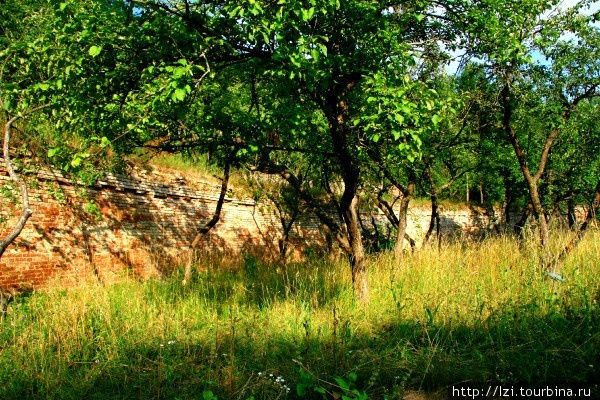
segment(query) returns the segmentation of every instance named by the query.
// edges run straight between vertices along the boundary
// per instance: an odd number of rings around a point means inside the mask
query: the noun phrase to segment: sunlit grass
[[[203,390],[210,390],[221,398],[293,398],[301,366],[325,381],[354,372],[358,375],[357,386],[372,398],[397,398],[406,390],[436,390],[458,382],[543,383],[593,382],[599,380],[597,361],[600,357],[600,315],[598,305],[600,282],[600,232],[591,232],[558,272],[567,279],[565,283],[551,280],[540,272],[533,243],[518,244],[513,238],[501,237],[474,243],[445,244],[406,254],[400,265],[388,254],[370,257],[371,302],[367,305],[356,304],[351,291],[349,268],[345,263],[316,260],[285,266],[267,265],[248,255],[237,271],[223,271],[206,262],[191,284],[181,287],[181,275],[142,283],[131,279],[107,287],[91,284],[77,289],[40,291],[16,301],[0,328],[0,398],[202,398]],[[553,238],[555,248],[568,239],[568,235]]]
[[[223,174],[223,169],[210,162],[206,154],[189,155],[173,154],[165,154],[157,155],[151,158],[149,164],[153,167],[161,170],[183,174],[187,177],[194,177],[195,180],[204,181],[220,185]],[[250,196],[252,192],[245,177],[243,172],[233,167],[231,173],[229,183],[229,188],[239,195]]]

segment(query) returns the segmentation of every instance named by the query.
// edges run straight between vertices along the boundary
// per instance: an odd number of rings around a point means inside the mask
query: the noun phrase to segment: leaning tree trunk
[[[429,226],[422,243],[422,248],[426,245],[437,222],[438,228],[437,232],[439,237],[439,226],[438,203],[437,193],[431,172],[428,165],[425,170],[425,173],[429,182],[430,187],[431,215]]]
[[[409,182],[406,191],[402,195],[400,202],[398,217],[397,235],[393,250],[394,255],[396,259],[400,259],[402,256],[404,241],[406,236],[407,220],[408,209],[411,195],[414,192],[415,186],[414,182]]]
[[[572,194],[569,194],[569,196],[567,200],[567,220],[569,229],[574,229],[576,228],[577,220],[576,216],[574,203]]]
[[[19,187],[21,194],[21,201],[22,209],[21,214],[16,224],[6,237],[0,240],[0,259],[8,246],[19,236],[28,220],[32,214],[32,210],[30,208],[27,185],[19,175],[15,171],[12,165],[10,154],[10,142],[12,130],[12,124],[20,118],[20,115],[9,119],[5,126],[3,149],[4,160],[6,169],[12,181]]]
[[[576,235],[572,239],[553,260],[548,269],[551,270],[560,266],[566,257],[577,245],[583,238],[590,224],[595,217],[600,206],[600,180],[599,180],[596,187],[594,198],[584,221],[577,231]]]
[[[384,200],[378,195],[376,199],[377,206],[384,214],[390,223],[394,228],[399,229],[400,222],[398,217],[396,217],[392,207]],[[397,242],[401,238],[407,240],[409,243],[412,251],[414,251],[416,244],[415,240],[413,239],[405,232],[403,237],[397,236]],[[395,242],[394,251],[399,243]],[[406,231],[405,227],[403,231]],[[407,213],[404,215],[407,216]],[[408,202],[407,205],[408,208]]]
[[[437,195],[433,194],[430,196],[431,204],[431,216],[429,226],[422,243],[422,247],[426,245],[434,229],[438,223],[439,219],[438,212],[438,208]],[[438,236],[439,234],[439,227],[438,229]]]
[[[203,237],[219,222],[228,187],[230,175],[231,159],[228,157],[225,162],[224,169],[224,175],[221,186],[219,197],[212,218],[199,230],[191,244],[192,251],[197,247]],[[187,263],[185,268],[184,277],[182,284],[184,286],[190,281],[192,273],[192,263],[194,260],[190,259]]]

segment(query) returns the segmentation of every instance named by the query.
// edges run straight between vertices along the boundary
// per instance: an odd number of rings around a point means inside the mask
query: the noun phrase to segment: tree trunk
[[[344,216],[350,245],[352,252],[349,256],[349,259],[352,270],[352,276],[353,290],[356,297],[360,302],[368,302],[369,296],[369,289],[366,272],[366,266],[364,248],[362,240],[362,233],[360,227],[358,211],[358,197],[355,196],[352,200],[349,208],[345,211]]]
[[[355,81],[349,80],[340,92],[333,90],[328,93],[324,111],[327,118],[333,146],[341,169],[341,173],[344,184],[344,190],[339,203],[341,212],[346,228],[349,250],[348,254],[351,267],[353,290],[358,301],[364,303],[369,302],[369,289],[366,272],[366,266],[364,248],[358,213],[358,199],[357,195],[360,176],[360,169],[349,143],[349,132],[346,126],[346,119],[349,107],[343,99],[344,94],[355,86]]]
[[[595,217],[600,206],[600,180],[599,180],[596,187],[595,194],[594,198],[586,216],[585,220],[577,231],[575,236],[565,247],[552,262],[549,266],[549,269],[554,269],[562,263],[566,257],[577,245],[583,238],[588,228],[592,221]]]
[[[369,290],[366,272],[366,268],[365,255],[358,213],[358,197],[355,196],[352,200],[350,205],[344,212],[344,219],[351,250],[349,255],[349,259],[352,270],[352,280],[354,293],[357,299],[361,302],[368,302],[369,296]]]
[[[435,220],[436,226],[436,234],[438,245],[438,249],[441,249],[441,244],[442,240],[441,231],[440,218],[438,210],[436,208],[436,216]]]
[[[503,223],[505,230],[510,224],[510,199],[505,197],[504,202],[502,209],[502,210],[503,216],[502,214]]]
[[[431,214],[429,226],[422,243],[422,247],[424,247],[428,241],[433,231],[434,227],[438,224],[438,229],[437,231],[439,236],[439,223],[437,193],[433,179],[430,171],[430,167],[428,165],[425,169],[425,174],[429,182],[430,188]]]
[[[533,211],[534,215],[536,218],[539,226],[538,226],[540,237],[540,244],[544,253],[544,257],[547,255],[548,251],[549,231],[546,217],[545,212],[540,199],[538,190],[537,185],[533,185],[530,189],[530,197],[532,201]]]
[[[480,200],[480,204],[483,205],[484,203],[484,199],[483,186],[481,182],[480,181],[479,186]]]
[[[536,174],[532,175],[527,163],[523,149],[517,136],[511,125],[512,115],[512,110],[510,100],[510,90],[507,82],[502,90],[503,112],[503,127],[511,143],[527,185],[532,207],[533,214],[537,220],[539,227],[540,243],[543,253],[543,264],[547,261],[549,233],[544,209],[541,202],[537,183],[543,172],[545,167],[551,145],[558,134],[556,130],[550,134],[545,145],[539,167]]]
[[[398,215],[398,222],[396,240],[393,248],[393,252],[396,259],[400,259],[402,255],[406,233],[408,208],[410,200],[410,196],[404,196],[400,199],[400,203]]]
[[[5,238],[0,240],[0,259],[8,246],[19,236],[28,220],[33,213],[30,207],[27,185],[19,175],[15,172],[11,162],[10,153],[10,141],[12,130],[12,124],[20,118],[20,115],[9,119],[5,126],[3,149],[4,160],[6,169],[12,181],[20,188],[21,196],[22,211],[18,221],[13,228]]]
[[[395,214],[391,206],[384,200],[378,195],[376,199],[377,206],[384,214],[392,226],[398,229],[400,224],[399,219]],[[416,244],[415,240],[413,239],[405,232],[403,238],[409,242],[412,251],[414,251]],[[396,240],[398,241],[400,237],[398,233]],[[396,248],[397,243],[396,241],[394,248],[394,253]],[[408,201],[406,207],[408,209]],[[405,217],[408,215],[405,213]],[[406,230],[404,227],[404,231]],[[405,225],[406,228],[406,222]]]
[[[416,186],[414,180],[414,176],[409,181],[407,187],[402,193],[402,198],[400,199],[400,203],[398,217],[397,235],[393,250],[395,256],[397,260],[402,257],[403,246],[405,238],[408,236],[406,232],[407,222],[407,218],[409,203]],[[411,247],[414,247],[414,241],[411,242],[412,239],[408,238],[411,243]]]
[[[210,221],[203,226],[196,235],[191,244],[192,252],[197,246],[202,238],[219,222],[222,209],[228,188],[228,184],[230,176],[231,159],[228,157],[225,162],[224,169],[224,176],[222,182],[219,196],[214,213]],[[184,277],[182,284],[184,286],[190,281],[192,273],[192,265],[194,261],[191,257],[187,263],[185,268]]]
[[[528,204],[526,208],[523,211],[520,218],[515,224],[513,228],[515,234],[521,235],[521,237],[523,233],[523,229],[531,213],[532,208],[531,204]]]
[[[283,232],[282,238],[278,239],[278,245],[280,253],[280,262],[285,265],[287,254],[289,241],[289,237],[291,229],[296,219],[295,213],[291,218],[291,219],[287,224],[282,216],[281,220]]]
[[[577,222],[574,203],[574,202],[571,194],[567,200],[567,217],[568,227],[573,230],[576,226]]]
[[[433,194],[430,196],[431,204],[431,216],[429,226],[425,236],[422,243],[422,247],[426,245],[436,225],[439,220],[438,213],[438,208],[437,195]]]

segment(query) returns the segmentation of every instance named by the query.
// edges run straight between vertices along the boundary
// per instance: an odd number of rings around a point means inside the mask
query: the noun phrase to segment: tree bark
[[[515,224],[513,227],[513,230],[515,234],[522,235],[523,233],[523,229],[531,213],[532,207],[530,203],[529,203],[525,209],[523,211],[520,218]]]
[[[397,228],[396,240],[394,245],[393,252],[396,259],[401,257],[404,244],[404,239],[408,240],[413,251],[416,244],[412,238],[406,233],[407,219],[407,213],[409,204],[411,197],[415,190],[416,186],[415,184],[416,178],[414,170],[409,169],[409,178],[406,187],[396,180],[383,162],[380,154],[378,148],[372,148],[366,151],[370,158],[377,164],[387,180],[395,187],[399,190],[402,196],[400,202],[398,218],[396,217],[392,208],[387,202],[382,199],[383,192],[380,191],[377,197],[377,205],[384,213],[392,225]]]
[[[280,260],[282,264],[286,264],[286,258],[288,249],[289,239],[289,235],[294,224],[298,216],[299,210],[295,208],[292,212],[289,221],[286,221],[284,217],[283,210],[279,210],[280,214],[280,222],[282,226],[283,236],[278,240],[278,245],[280,253]]]
[[[397,229],[399,228],[399,218],[395,214],[392,208],[385,200],[380,197],[381,193],[377,196],[376,201],[377,207],[382,211],[388,220],[391,225]],[[405,231],[403,238],[408,241],[412,251],[416,247],[416,243]],[[397,235],[397,240],[401,236]]]
[[[393,248],[393,252],[396,259],[400,259],[402,255],[406,233],[407,223],[407,216],[410,197],[403,195],[400,201],[398,216],[398,222],[396,240]]]
[[[341,169],[341,173],[344,184],[344,191],[338,204],[345,224],[347,237],[350,249],[348,256],[352,272],[353,291],[358,301],[364,303],[369,302],[369,289],[366,272],[366,266],[364,248],[358,213],[358,187],[360,179],[360,169],[357,161],[350,148],[349,139],[349,132],[346,125],[348,106],[343,99],[344,94],[355,86],[356,82],[350,78],[339,90],[332,90],[327,94],[324,110],[328,120],[329,129],[334,150]]]
[[[369,288],[366,271],[366,266],[364,248],[362,240],[362,233],[360,227],[358,212],[358,198],[356,195],[352,200],[350,205],[344,214],[344,218],[352,251],[349,257],[351,267],[353,288],[354,293],[358,301],[363,303],[369,301]]]

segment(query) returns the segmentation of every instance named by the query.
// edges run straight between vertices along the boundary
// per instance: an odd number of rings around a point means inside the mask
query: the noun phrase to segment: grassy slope
[[[347,265],[314,260],[308,263],[277,268],[247,257],[242,269],[236,272],[217,271],[218,264],[204,263],[204,271],[191,285],[181,288],[180,277],[142,283],[132,280],[104,288],[92,284],[81,289],[41,291],[18,301],[0,327],[0,398],[63,398],[203,398],[203,390],[210,390],[221,398],[259,399],[294,398],[301,364],[319,378],[329,382],[353,372],[358,376],[356,385],[374,398],[398,398],[405,389],[435,390],[458,382],[541,383],[558,384],[599,381],[600,339],[600,232],[590,233],[560,272],[568,279],[564,284],[544,278],[537,268],[531,243],[520,247],[510,238],[494,238],[478,244],[452,244],[440,250],[428,248],[405,257],[405,265],[397,269],[388,254],[371,259],[370,278],[373,299],[367,307],[353,304]],[[338,390],[326,383],[319,383],[328,390]]]

